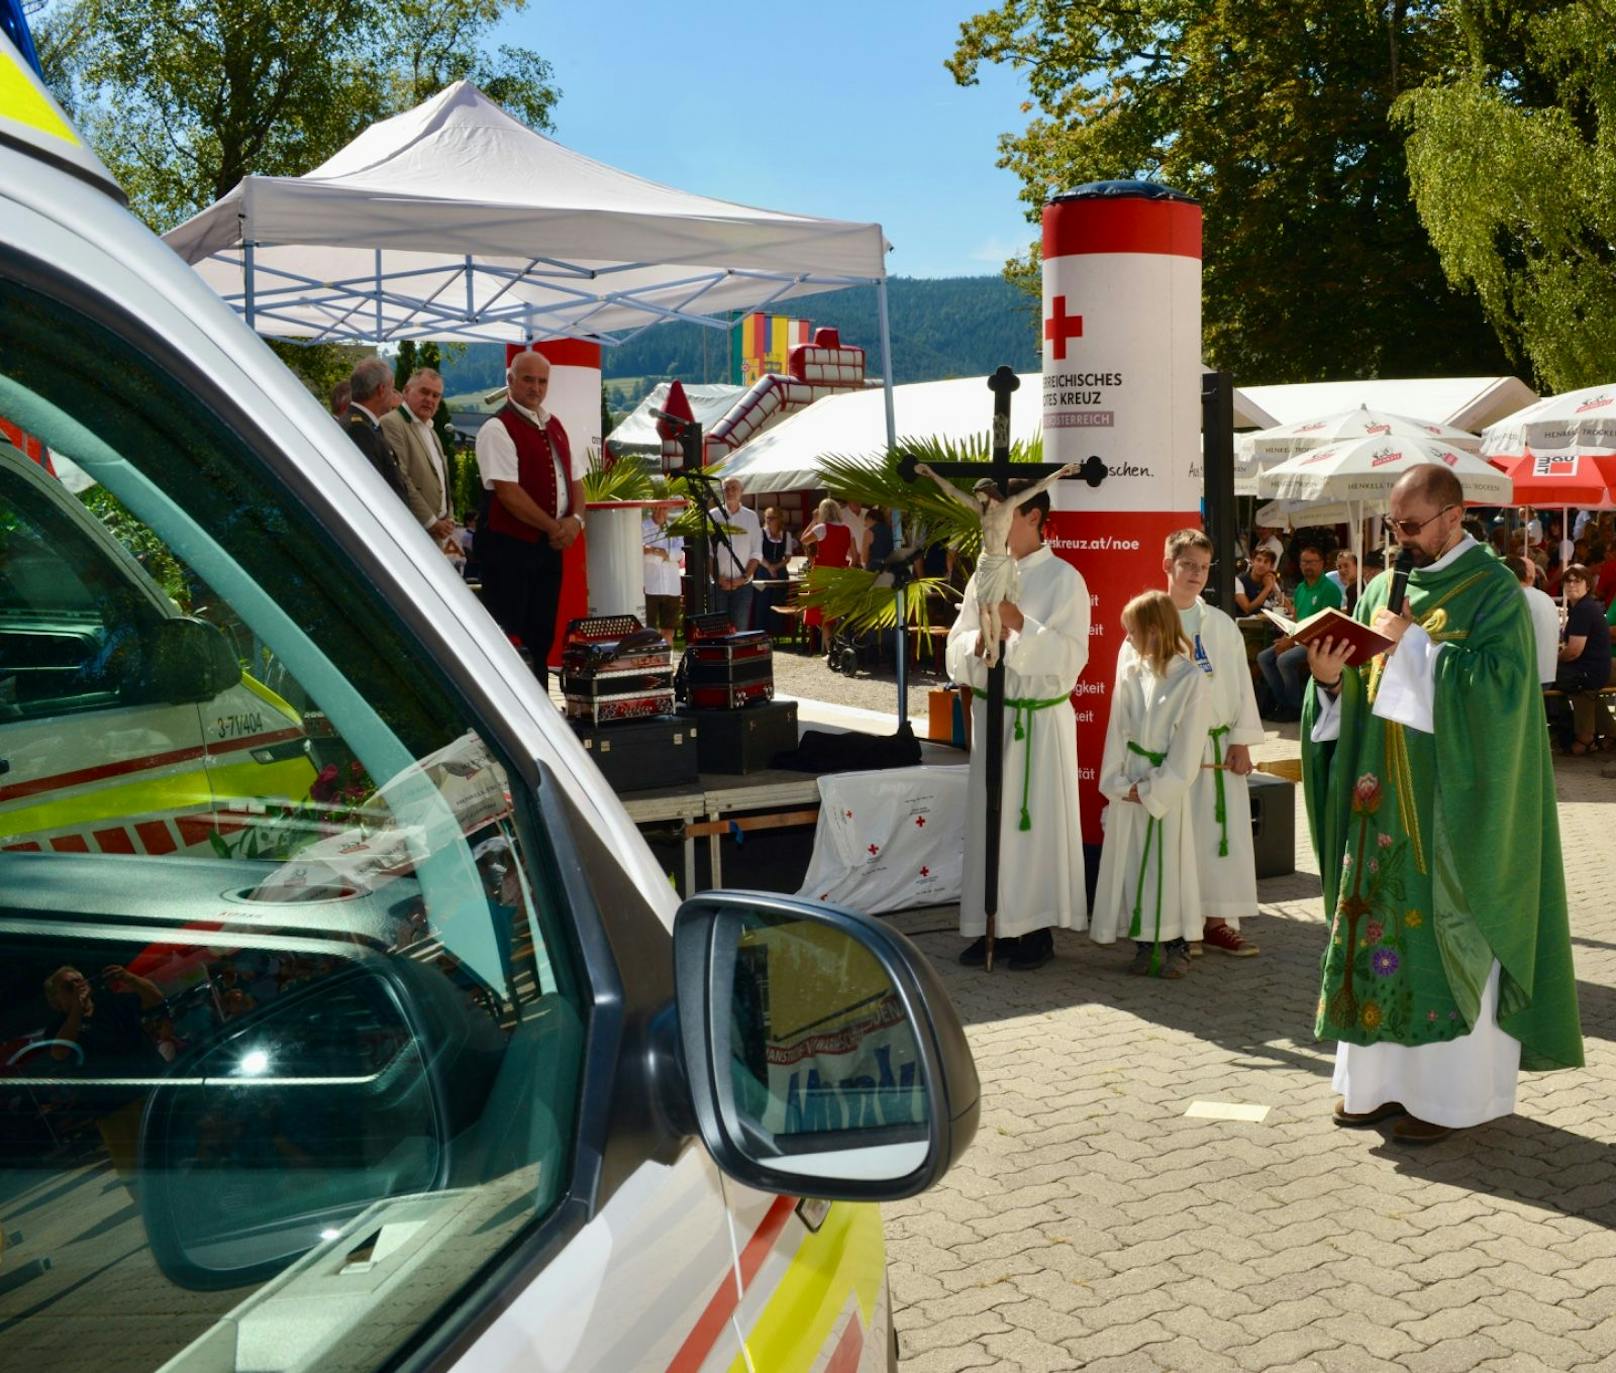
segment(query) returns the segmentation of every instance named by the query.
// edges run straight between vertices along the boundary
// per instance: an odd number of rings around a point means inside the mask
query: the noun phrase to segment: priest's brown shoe
[[[1455,1132],[1452,1127],[1445,1127],[1410,1116],[1407,1116],[1392,1129],[1392,1138],[1398,1142],[1410,1144],[1428,1144],[1438,1142],[1447,1138]]]
[[[1406,1115],[1405,1108],[1399,1103],[1384,1103],[1368,1112],[1352,1113],[1345,1110],[1344,1097],[1338,1097],[1334,1106],[1333,1115],[1337,1124],[1351,1128],[1367,1127],[1391,1118]]]

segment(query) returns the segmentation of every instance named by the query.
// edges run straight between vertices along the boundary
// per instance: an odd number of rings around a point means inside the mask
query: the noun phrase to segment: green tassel
[[[1018,741],[1025,739],[1025,732],[1019,719],[1017,719],[1014,725],[1013,738]]]
[[[1152,946],[1152,953],[1149,965],[1149,974],[1153,976],[1158,975],[1162,966],[1161,946],[1159,940]]]
[[[1029,811],[1026,807],[1022,807],[1020,815],[1019,828],[1022,832],[1031,830],[1031,823]]]

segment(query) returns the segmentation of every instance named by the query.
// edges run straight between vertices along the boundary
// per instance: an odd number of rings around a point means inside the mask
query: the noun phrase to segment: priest
[[[1388,529],[1412,564],[1403,599],[1393,590],[1394,574],[1383,574],[1365,591],[1355,614],[1395,644],[1367,664],[1328,640],[1311,645],[1302,738],[1306,804],[1330,919],[1314,1033],[1337,1040],[1335,1119],[1348,1127],[1395,1119],[1394,1138],[1409,1144],[1428,1143],[1514,1111],[1517,1072],[1580,1066],[1583,1062],[1554,789],[1527,609],[1508,570],[1462,530],[1463,488],[1447,466],[1427,464],[1412,468],[1391,491]]]
[[[1193,956],[1208,948],[1236,957],[1255,957],[1260,949],[1241,934],[1241,919],[1257,914],[1257,890],[1248,778],[1253,768],[1249,747],[1264,742],[1265,733],[1257,705],[1244,637],[1229,615],[1203,601],[1200,594],[1209,577],[1213,551],[1211,540],[1199,529],[1187,528],[1167,536],[1163,562],[1168,594],[1178,612],[1195,664],[1208,679],[1210,708],[1201,769],[1191,791],[1189,807],[1200,890],[1200,911],[1205,920],[1202,941],[1189,946]]]
[[[1053,957],[1052,927],[1085,929],[1088,921],[1079,811],[1075,716],[1069,699],[1088,657],[1089,596],[1081,575],[1044,544],[1043,527],[1051,506],[1048,491],[1041,491],[1016,509],[1008,536],[1008,555],[1015,559],[1020,583],[1018,599],[998,603],[1005,679],[1000,857],[995,957],[1006,959],[1013,971],[1033,971]],[[987,668],[974,574],[946,643],[950,678],[973,688],[973,742],[967,794],[970,815],[986,813]],[[961,934],[974,940],[959,958],[966,966],[981,966],[986,956],[984,891],[985,843],[982,824],[968,827],[962,875]],[[1032,483],[1016,479],[1008,485],[1012,500]]]

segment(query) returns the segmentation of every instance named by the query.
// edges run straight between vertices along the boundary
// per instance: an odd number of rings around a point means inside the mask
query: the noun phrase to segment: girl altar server
[[[1137,943],[1130,973],[1179,979],[1189,967],[1188,941],[1202,938],[1202,914],[1189,802],[1205,748],[1210,702],[1206,676],[1190,659],[1191,648],[1172,600],[1163,592],[1146,592],[1129,601],[1121,618],[1128,638],[1119,653],[1099,789],[1109,802],[1103,817],[1105,832],[1090,935],[1096,943],[1110,944],[1123,932]]]

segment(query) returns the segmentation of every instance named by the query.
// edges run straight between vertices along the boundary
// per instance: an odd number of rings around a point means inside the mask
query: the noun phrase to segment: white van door
[[[464,1367],[718,1370],[745,1360],[733,1317],[737,1251],[716,1168],[697,1144],[655,1125],[640,1074],[649,1019],[671,999],[670,891],[579,751],[557,744],[506,676],[521,666],[466,594],[442,587],[443,562],[393,497],[272,357],[176,259],[91,189],[0,147],[0,410],[75,460],[140,521],[181,570],[179,614],[145,673],[158,700],[141,705],[107,684],[120,636],[95,587],[104,548],[38,522],[20,496],[0,504],[7,577],[50,565],[56,600],[16,603],[79,618],[67,651],[15,639],[54,673],[12,685],[0,714],[0,753],[31,831],[0,848],[0,1365],[57,1373],[85,1366],[182,1372],[452,1368],[474,1346],[501,1354]],[[110,768],[196,751],[228,777],[211,795],[234,826],[215,843],[166,846],[140,836],[173,777],[156,763],[119,791],[86,790]],[[281,728],[275,716],[323,719],[315,750],[242,761]],[[242,659],[275,663],[276,684],[243,685]],[[285,768],[302,760],[308,785],[287,784]],[[52,842],[77,824],[85,844]]]

